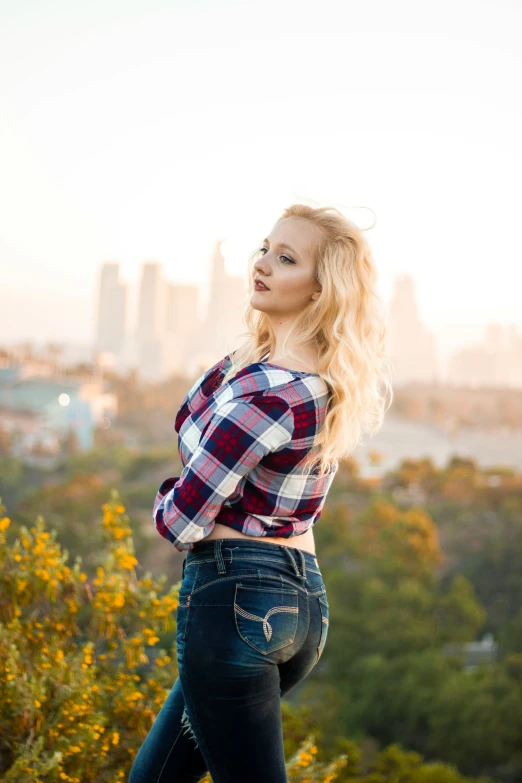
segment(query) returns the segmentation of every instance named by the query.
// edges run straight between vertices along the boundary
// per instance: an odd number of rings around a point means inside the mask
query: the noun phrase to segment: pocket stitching
[[[275,592],[294,595],[297,600],[297,606],[272,607],[267,613],[264,618],[258,617],[248,612],[237,603],[237,593],[239,587],[247,590],[261,592],[267,591],[262,587],[245,586],[238,582],[235,589],[233,610],[235,625],[240,638],[246,643],[258,652],[264,655],[268,655],[294,643],[298,626],[299,608],[298,595],[298,591],[293,589],[285,590],[270,590],[268,587],[268,592]],[[262,650],[255,644],[244,634],[240,630],[238,622],[238,616],[243,616],[262,621],[264,626],[268,616],[278,609],[282,609],[288,613],[294,614],[296,618],[293,635],[290,639],[269,650]]]

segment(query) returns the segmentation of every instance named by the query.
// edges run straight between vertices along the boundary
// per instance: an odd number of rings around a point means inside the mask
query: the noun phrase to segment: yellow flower
[[[121,568],[128,570],[132,570],[133,567],[138,564],[138,560],[132,555],[127,552],[124,547],[120,547],[115,553],[118,557],[118,563]]]
[[[149,645],[153,645],[157,643],[159,641],[159,637],[152,635],[146,639],[146,643]]]

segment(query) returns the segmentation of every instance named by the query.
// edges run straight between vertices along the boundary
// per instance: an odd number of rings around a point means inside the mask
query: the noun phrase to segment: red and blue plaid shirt
[[[325,416],[329,393],[327,385],[319,375],[291,370],[264,362],[249,364],[221,386],[222,378],[232,363],[228,354],[202,375],[187,393],[177,413],[174,427],[178,435],[178,447],[183,468],[180,476],[166,479],[159,488],[153,505],[153,517],[157,531],[180,551],[193,549],[195,543],[208,536],[217,522],[254,537],[289,537],[301,535],[315,524],[319,518],[329,489],[337,471],[338,463],[326,477],[304,476],[298,467],[311,447]]]

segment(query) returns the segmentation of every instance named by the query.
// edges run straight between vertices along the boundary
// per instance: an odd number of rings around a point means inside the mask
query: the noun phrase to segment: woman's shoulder
[[[253,402],[259,402],[264,406],[281,403],[286,404],[289,408],[303,411],[307,409],[314,412],[320,412],[327,402],[329,393],[327,385],[320,376],[304,375],[298,375],[285,369],[275,368],[268,368],[261,363],[253,363],[243,368],[218,390],[217,395],[222,394],[223,402],[227,399],[241,399]]]

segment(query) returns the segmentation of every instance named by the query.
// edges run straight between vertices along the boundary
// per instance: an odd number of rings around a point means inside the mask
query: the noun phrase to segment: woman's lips
[[[264,291],[270,290],[265,286],[257,282],[255,284],[255,290]]]

